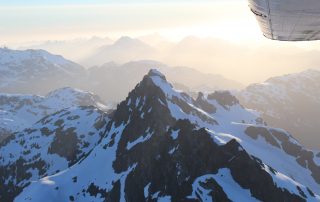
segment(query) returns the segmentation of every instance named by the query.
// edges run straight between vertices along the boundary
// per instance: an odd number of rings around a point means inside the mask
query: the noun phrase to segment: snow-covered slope
[[[320,113],[320,71],[316,70],[308,70],[303,72],[272,78],[263,83],[250,85],[244,90],[240,92],[237,96],[246,107],[259,111],[264,119],[270,125],[283,128],[289,131],[305,145],[320,150],[320,121],[319,117]]]
[[[10,132],[14,132],[19,131],[25,128],[30,126],[37,121],[45,116],[61,110],[65,108],[75,107],[80,106],[94,106],[103,110],[107,110],[106,106],[103,105],[101,100],[95,95],[91,93],[75,89],[69,88],[62,88],[51,92],[45,96],[28,95],[14,94],[0,94],[0,130]]]
[[[51,54],[43,50],[13,50],[5,48],[0,48],[0,89],[2,92],[15,93],[22,93],[41,94],[46,93],[53,89],[62,88],[60,87],[70,86],[70,83],[74,83],[78,78],[86,74],[85,69],[79,65],[65,59],[61,56]]]
[[[106,126],[109,120],[106,113],[92,106],[76,107],[61,110],[45,117],[30,127],[9,136],[0,144],[0,201],[12,201],[15,196],[20,193],[25,186],[29,185],[31,181],[39,180],[40,178],[57,173],[66,169],[85,157],[98,143],[104,135]]]
[[[281,129],[269,128],[255,112],[243,108],[237,99],[228,92],[218,92],[208,95],[199,94],[198,98],[194,99],[187,94],[174,90],[161,73],[153,69],[129,94],[125,101],[121,102],[112,115],[106,130],[106,134],[101,141],[85,158],[66,170],[32,183],[17,197],[15,201],[154,201],[185,201],[189,200],[212,201],[280,201],[319,201],[320,187],[320,170],[319,159],[314,152],[305,149],[289,134]]]

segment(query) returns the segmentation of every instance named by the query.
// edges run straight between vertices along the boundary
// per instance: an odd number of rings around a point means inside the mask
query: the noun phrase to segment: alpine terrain
[[[175,90],[162,73],[152,69],[118,106],[113,112],[107,114],[94,107],[80,107],[63,110],[45,117],[27,129],[10,135],[0,145],[1,201],[115,201],[286,201],[320,201],[320,153],[305,148],[286,131],[269,127],[255,111],[245,109],[233,95],[226,91],[220,91],[210,94],[199,94],[196,99],[183,92]]]

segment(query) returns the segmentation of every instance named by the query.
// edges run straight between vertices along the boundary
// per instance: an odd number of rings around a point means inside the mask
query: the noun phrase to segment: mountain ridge
[[[320,70],[311,69],[302,72],[275,77],[271,78],[260,84],[252,84],[245,89],[239,92],[237,96],[246,107],[254,109],[260,112],[265,120],[270,124],[274,126],[283,128],[289,131],[305,145],[319,150],[318,140],[319,123],[317,117],[320,112],[320,101],[319,99],[320,93],[319,89]]]
[[[48,115],[64,109],[69,108],[81,106],[94,106],[103,110],[108,111],[109,107],[105,106],[99,97],[91,93],[67,87],[58,89],[49,93],[45,96],[30,95],[20,94],[10,94],[0,93],[0,121],[1,119],[0,128],[8,134],[16,132],[24,129],[30,126],[42,118]]]

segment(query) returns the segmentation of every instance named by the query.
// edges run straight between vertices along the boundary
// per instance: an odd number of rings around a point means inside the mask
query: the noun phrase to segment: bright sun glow
[[[124,4],[99,5],[83,6],[76,5],[52,6],[6,7],[0,7],[1,12],[0,15],[0,36],[6,44],[20,42],[54,39],[68,39],[80,37],[89,37],[94,35],[103,36],[119,37],[119,35],[139,35],[156,32],[176,40],[191,35],[202,37],[206,37],[210,36],[236,41],[257,39],[261,39],[261,34],[257,24],[251,14],[245,1],[237,1],[226,2],[217,1],[210,3],[187,3],[181,4],[175,3],[133,4],[128,5]],[[19,34],[23,31],[23,37]],[[12,11],[19,11],[18,14]]]

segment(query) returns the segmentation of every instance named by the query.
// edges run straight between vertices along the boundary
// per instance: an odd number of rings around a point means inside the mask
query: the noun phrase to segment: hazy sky
[[[264,38],[261,33],[258,25],[248,6],[247,0],[54,0],[9,0],[11,1],[0,0],[0,36],[1,40],[0,45],[15,45],[32,41],[57,40],[72,39],[82,37],[90,37],[95,36],[117,38],[121,36],[128,35],[134,37],[154,33],[158,33],[174,40],[179,40],[187,36],[193,35],[201,37],[205,37],[209,36],[223,39],[239,43],[254,45],[272,44],[273,42]],[[297,45],[308,48],[319,48],[318,43],[297,43]]]
[[[173,39],[179,39],[185,36],[191,35],[220,37],[236,41],[251,39],[263,39],[259,30],[258,26],[249,10],[247,1],[243,0],[192,0],[142,0],[138,1],[130,0],[92,0],[94,1],[84,0],[53,1],[45,0],[11,0],[0,3],[0,35],[2,42],[8,44],[16,42],[22,42],[38,40],[57,39],[69,39],[78,37],[101,36],[118,37],[122,35],[140,35],[157,32]]]
[[[174,2],[212,2],[212,0],[53,0],[27,0],[29,1],[21,0],[9,0],[11,1],[1,2],[1,5],[10,5],[8,6],[15,5],[13,6],[20,5],[37,5],[35,6],[42,5],[71,5],[69,4],[78,5],[82,5],[95,4],[99,5],[104,4],[108,4],[117,3],[115,4],[122,3],[132,4],[143,3],[153,3]],[[231,0],[225,0],[228,1],[233,1]],[[234,0],[237,1],[241,1],[239,0]]]
[[[226,60],[232,64],[221,65],[220,69],[199,65],[202,69],[196,65],[192,66],[207,72],[219,73],[225,76],[245,83],[261,81],[272,76],[299,71],[308,68],[316,66],[317,62],[311,63],[308,51],[315,49],[320,50],[320,42],[281,42],[269,40],[263,36],[255,19],[248,6],[248,0],[129,0],[22,0],[0,0],[0,45],[6,45],[10,47],[24,47],[31,42],[39,42],[49,40],[65,40],[83,37],[88,38],[94,36],[117,38],[124,36],[137,37],[154,33],[157,33],[177,42],[186,36],[211,37],[225,40],[234,44],[253,49],[258,46],[262,51],[266,45],[271,54],[275,50],[286,50],[280,53],[285,54],[291,50],[292,46],[306,49],[303,59],[296,57],[297,61],[295,67],[291,67],[287,57],[281,57],[276,60],[268,54],[262,62],[250,57],[241,58],[246,64],[235,70],[232,66],[238,63]],[[213,60],[214,52],[208,51],[207,59]],[[205,60],[201,56],[197,55],[199,60]]]

